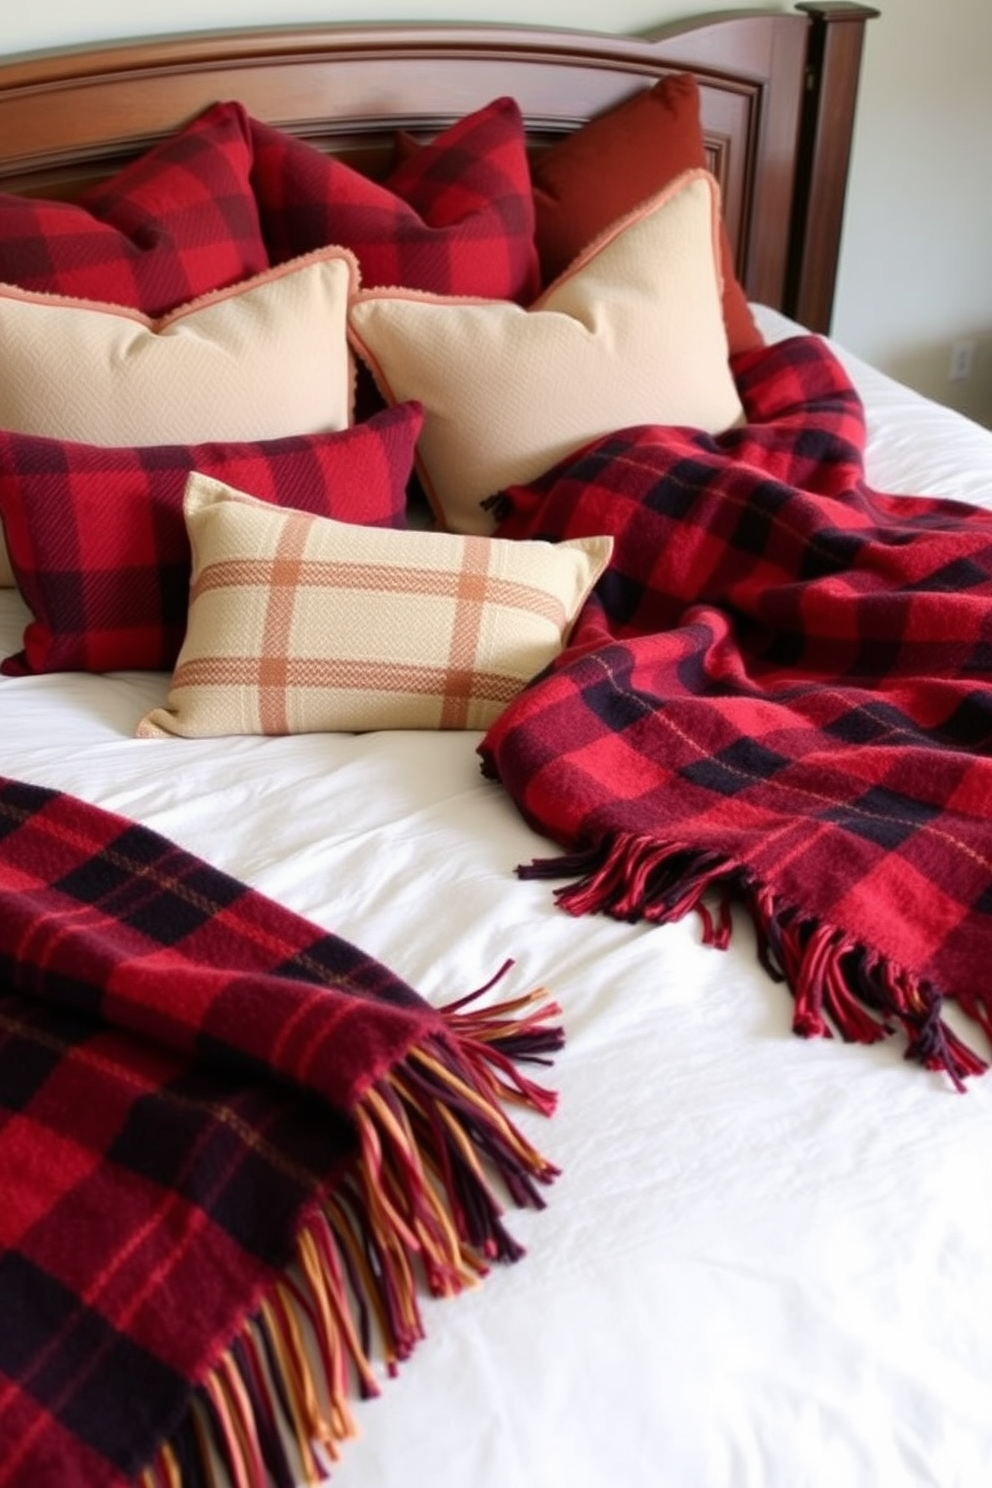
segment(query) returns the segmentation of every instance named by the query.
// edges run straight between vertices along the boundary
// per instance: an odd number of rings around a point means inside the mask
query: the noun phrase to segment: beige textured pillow
[[[164,707],[153,709],[139,724],[138,737],[259,734],[413,728],[485,729],[526,682],[559,653],[582,603],[610,559],[612,538],[596,537],[556,544],[420,531],[366,528],[276,508],[201,474],[192,474],[186,483],[185,512],[193,559],[188,627]]]
[[[352,412],[353,368],[346,336],[347,299],[357,286],[357,263],[347,250],[332,247],[298,259],[229,288],[206,295],[156,320],[134,310],[0,286],[0,429],[98,445],[132,446],[271,439],[298,433],[331,432],[349,426]],[[0,582],[12,583],[6,551],[0,542]]]
[[[743,413],[731,372],[721,302],[718,188],[710,173],[697,169],[686,172],[591,244],[528,310],[507,302],[449,298],[395,289],[360,291],[351,304],[348,331],[390,402],[414,398],[424,405],[425,422],[418,448],[419,473],[437,518],[452,531],[489,532],[493,524],[479,502],[510,484],[528,482],[584,444],[618,428],[641,424],[684,424],[718,433],[738,421]]]

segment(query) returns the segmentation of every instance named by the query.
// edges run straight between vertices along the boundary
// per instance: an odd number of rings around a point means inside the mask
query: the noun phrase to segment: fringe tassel
[[[679,849],[659,844],[656,840],[629,835],[620,835],[591,849],[551,859],[538,860],[517,870],[521,878],[575,877],[576,882],[555,891],[559,906],[576,916],[600,911],[631,922],[642,920],[669,924],[694,909],[699,910],[704,893],[737,872],[732,861],[719,855]],[[729,922],[720,925],[724,945],[729,939]],[[712,919],[706,915],[703,922],[714,935]]]
[[[391,1376],[424,1335],[417,1299],[421,1283],[436,1297],[452,1296],[477,1282],[491,1260],[515,1260],[523,1250],[505,1231],[489,1173],[495,1173],[515,1204],[544,1205],[538,1186],[552,1181],[558,1170],[538,1153],[501,1109],[506,1102],[520,1104],[546,1115],[555,1109],[555,1096],[514,1069],[515,1058],[542,1062],[564,1042],[561,1029],[548,1024],[561,1010],[539,990],[483,1010],[467,1009],[491,984],[442,1009],[444,1030],[409,1051],[406,1061],[367,1088],[353,1114],[359,1145],[355,1164],[300,1230],[293,1265],[273,1287],[200,1384],[179,1436],[161,1447],[140,1478],[140,1488],[254,1488],[291,1488],[299,1481],[315,1485],[326,1478],[321,1455],[335,1462],[342,1444],[358,1433],[348,1397],[379,1394],[373,1351]],[[288,1435],[297,1462],[291,1463],[283,1444]]]
[[[786,982],[795,999],[794,1031],[802,1037],[831,1037],[834,1030],[846,1041],[870,1044],[902,1030],[907,1042],[905,1057],[948,1076],[959,1091],[967,1078],[984,1072],[988,1063],[956,1035],[943,1019],[943,998],[933,986],[872,952],[836,927],[816,922],[779,900],[769,888],[754,884],[740,864],[712,852],[697,851],[623,833],[592,848],[534,862],[517,869],[522,878],[570,877],[573,881],[555,891],[560,907],[575,915],[600,912],[631,921],[675,922],[693,909],[700,914],[705,942],[723,948],[730,942],[730,897],[734,893],[746,903],[757,931],[760,962],[775,980]],[[992,1039],[992,1013],[967,994],[955,1000]],[[702,898],[714,890],[720,897],[716,917]]]

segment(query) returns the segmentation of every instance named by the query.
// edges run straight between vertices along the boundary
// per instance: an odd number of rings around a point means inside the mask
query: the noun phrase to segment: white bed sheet
[[[424,1304],[428,1338],[378,1400],[358,1409],[362,1431],[333,1473],[337,1488],[931,1488],[975,1488],[990,1481],[992,1450],[992,1076],[958,1096],[943,1080],[904,1063],[898,1045],[866,1049],[792,1038],[789,996],[761,973],[743,916],[726,953],[703,947],[695,917],[663,930],[569,917],[552,908],[550,885],[516,880],[513,866],[549,849],[478,769],[475,734],[391,734],[199,741],[133,739],[138,717],[166,694],[164,675],[129,674],[0,680],[0,772],[70,791],[146,823],[380,957],[435,1002],[466,992],[515,957],[503,993],[545,983],[563,1005],[567,1043],[548,1079],[562,1096],[554,1119],[524,1118],[526,1129],[563,1171],[543,1212],[509,1216],[529,1254],[456,1301]],[[878,487],[992,500],[992,436],[846,357],[871,409],[870,477]],[[0,647],[16,650],[26,611],[13,592],[0,591]],[[769,335],[792,329],[781,317],[759,312]]]

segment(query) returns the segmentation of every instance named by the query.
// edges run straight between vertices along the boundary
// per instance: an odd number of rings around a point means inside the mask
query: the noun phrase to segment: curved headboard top
[[[740,279],[752,298],[785,310],[816,329],[827,329],[832,301],[863,24],[872,11],[863,5],[827,0],[792,12],[740,11],[700,17],[636,37],[494,24],[332,24],[186,34],[26,55],[0,65],[0,191],[69,197],[108,175],[219,99],[238,99],[253,116],[308,140],[374,175],[388,167],[397,128],[427,136],[498,96],[513,96],[521,107],[535,151],[671,71],[691,71],[699,81],[703,126],[710,163],[721,186],[725,218]],[[815,285],[806,266],[810,232],[816,230]]]

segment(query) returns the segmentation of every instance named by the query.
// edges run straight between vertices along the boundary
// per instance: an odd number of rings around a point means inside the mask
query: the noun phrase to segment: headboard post
[[[798,7],[810,16],[804,95],[785,301],[785,311],[813,331],[830,331],[862,49],[866,22],[880,13],[874,8],[849,0],[802,0]]]

